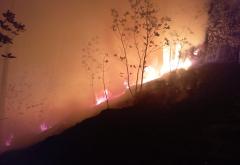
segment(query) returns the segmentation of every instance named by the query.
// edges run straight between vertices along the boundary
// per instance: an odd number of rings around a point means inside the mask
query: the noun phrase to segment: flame
[[[129,89],[128,83],[127,80],[124,80],[124,84],[123,82],[125,88],[128,89]]]
[[[151,66],[149,66],[145,68],[144,71],[145,72],[144,76],[143,83],[147,83],[148,82],[156,79],[159,78],[159,74],[157,70],[153,67]]]
[[[178,69],[184,69],[186,70],[193,65],[190,59],[188,58],[184,58],[186,59],[181,58],[181,53],[182,47],[180,43],[177,43],[175,46],[175,54],[172,54],[171,47],[170,45],[164,47],[163,50],[163,64],[160,70],[160,73],[158,70],[151,66],[146,67],[144,71],[145,71],[145,74],[143,83],[145,83],[156,79],[159,78],[165,74]],[[198,54],[199,50],[198,50],[194,53],[197,54]]]
[[[99,95],[94,96],[96,97],[96,105],[101,105],[99,104],[103,103],[107,101],[107,98],[108,97],[109,99],[110,94],[111,94],[109,90],[107,88],[105,91],[101,92],[101,95],[97,96]],[[107,97],[106,98],[105,94],[106,92]]]
[[[165,46],[163,49],[163,64],[160,71],[160,76],[161,76],[172,71],[179,69],[183,69],[187,70],[192,64],[191,60],[189,58],[183,59],[181,59],[181,51],[182,47],[181,44],[177,43],[175,47],[175,56],[172,60],[171,47],[169,46]]]
[[[175,45],[175,49],[174,54],[172,53],[170,45],[164,47],[163,50],[163,63],[160,70],[153,67],[154,66],[149,66],[145,67],[144,72],[144,76],[143,83],[146,83],[153,80],[160,78],[165,74],[178,69],[184,69],[186,70],[193,65],[192,64],[191,60],[188,58],[183,58],[181,57],[181,53],[182,47],[180,43],[178,43]],[[96,98],[96,105],[99,105],[107,101],[107,99],[108,98],[111,99],[118,97],[124,94],[126,92],[125,91],[122,93],[116,96],[111,96],[111,98],[110,97],[110,93],[108,89],[105,89],[107,90],[101,92],[100,96],[95,96]],[[128,83],[126,79],[123,83],[125,89],[129,89]],[[196,50],[194,55],[197,55],[199,51],[200,50]],[[105,94],[106,93],[107,94],[107,98],[106,97]],[[141,83],[139,82],[138,82],[139,84]],[[131,86],[133,85],[132,83]]]
[[[48,124],[44,122],[40,124],[40,128],[41,132],[44,132],[48,130],[49,128]]]
[[[197,49],[193,52],[193,55],[197,56],[199,53],[200,49],[199,48]]]
[[[13,142],[14,136],[12,133],[6,140],[5,143],[6,148],[7,147],[11,146],[12,142]]]

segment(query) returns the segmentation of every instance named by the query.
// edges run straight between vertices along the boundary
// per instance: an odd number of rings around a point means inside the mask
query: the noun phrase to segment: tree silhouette
[[[116,9],[112,9],[111,13],[113,21],[112,25],[112,29],[117,35],[120,41],[123,54],[120,58],[125,65],[127,77],[128,88],[130,92],[133,97],[139,92],[141,92],[143,83],[145,69],[147,64],[147,60],[150,54],[159,49],[159,47],[163,45],[156,43],[158,38],[166,31],[170,29],[169,22],[172,20],[168,17],[161,17],[159,20],[158,11],[159,11],[152,2],[151,0],[129,0],[130,10],[125,12],[121,15]],[[130,66],[137,66],[136,69],[135,89],[131,88],[130,76],[132,75],[130,71]],[[135,48],[135,56],[138,60],[137,64],[129,64],[130,50]]]
[[[109,62],[109,55],[108,53],[104,53],[103,50],[100,49],[99,44],[99,37],[95,36],[97,37],[93,37],[82,50],[83,54],[82,59],[82,65],[87,72],[88,72],[89,78],[91,83],[90,83],[92,90],[94,101],[95,103],[96,101],[96,93],[94,89],[95,85],[94,82],[99,81],[101,82],[103,89],[103,93],[106,101],[107,109],[109,108],[109,96],[107,87],[106,82],[106,67]]]
[[[191,47],[192,45],[192,44],[189,40],[187,36],[193,35],[194,34],[190,28],[188,27],[185,31],[184,33],[180,33],[174,30],[171,30],[169,33],[169,37],[164,39],[164,43],[163,44],[167,46],[174,45],[175,47],[178,43],[179,44],[181,45],[181,49],[183,49],[187,47]],[[184,52],[180,51],[179,57],[178,59],[176,68],[178,68],[180,64],[181,60],[183,62],[185,62],[188,57],[189,57],[187,53],[182,53]],[[170,49],[171,52],[170,53],[169,63],[171,63],[173,54],[172,50]],[[170,72],[172,71],[171,68],[171,64],[170,67]]]
[[[25,31],[25,25],[17,21],[16,22],[15,14],[9,10],[8,10],[2,14],[3,19],[0,19],[0,47],[2,50],[5,46],[7,48],[8,46],[13,44],[14,42],[14,37]],[[17,58],[10,52],[5,52],[1,54],[1,55],[4,61],[3,60],[3,65],[1,81],[0,92],[0,118],[4,118],[5,99],[6,93],[7,82],[8,68],[9,60],[12,59]]]
[[[15,18],[15,14],[9,10],[8,10],[2,14],[3,18],[3,19],[0,20],[0,30],[1,28],[0,35],[0,47],[3,47],[4,45],[13,44],[13,37],[18,35],[22,32],[25,31],[25,25],[21,23],[16,21]],[[5,55],[4,58],[7,58],[11,55]]]
[[[240,45],[240,5],[238,1],[228,0],[230,1],[220,0],[211,0],[209,9],[208,13],[209,15],[209,19],[207,33],[206,35],[207,53],[210,57],[210,58],[214,60],[218,60],[218,55],[217,50],[222,49],[227,49],[223,51],[222,50],[220,55],[222,60],[230,59],[233,58],[229,56],[235,56],[233,61],[237,60],[236,55],[237,57]]]

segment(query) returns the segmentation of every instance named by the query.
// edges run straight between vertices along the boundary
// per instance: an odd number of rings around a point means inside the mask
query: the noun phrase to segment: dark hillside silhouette
[[[144,86],[144,95],[138,98],[139,102],[134,106],[123,109],[103,111],[100,115],[87,120],[67,130],[61,134],[50,138],[45,141],[22,150],[14,151],[4,154],[0,158],[0,165],[21,164],[47,165],[54,164],[142,164],[194,164],[209,165],[214,164],[218,165],[225,164],[236,164],[240,163],[239,151],[240,145],[239,141],[240,137],[240,77],[238,76],[240,72],[240,66],[237,65],[215,64],[203,66],[200,68],[193,68],[186,72],[180,71],[166,75],[166,80],[157,80]]]

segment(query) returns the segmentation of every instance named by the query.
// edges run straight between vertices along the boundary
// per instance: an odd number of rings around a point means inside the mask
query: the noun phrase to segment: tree
[[[238,1],[230,0],[227,1],[223,0],[211,0],[208,12],[209,16],[208,28],[207,31],[206,35],[207,53],[209,58],[214,60],[214,61],[218,60],[222,60],[226,62],[233,59],[235,62],[237,59],[239,49],[240,45],[240,10],[240,5]],[[216,52],[221,49],[220,53]]]
[[[175,69],[178,69],[180,64],[185,62],[188,57],[189,57],[187,53],[183,53],[181,50],[187,48],[192,46],[192,44],[187,37],[194,34],[190,28],[188,27],[187,26],[186,30],[180,33],[175,30],[171,30],[169,33],[169,34],[168,38],[164,38],[164,46],[169,46],[173,45],[174,47],[179,46],[180,46],[181,51],[180,49],[179,55],[177,59],[176,63]],[[170,48],[170,55],[169,60],[170,68],[170,72],[172,71],[171,64],[173,60],[176,60],[176,59],[172,59],[177,57],[172,57],[177,54],[175,53],[177,52],[172,51],[172,48]]]
[[[115,8],[111,10],[113,20],[112,29],[117,35],[120,41],[123,54],[120,58],[125,65],[127,77],[127,81],[130,93],[134,97],[136,94],[141,92],[143,83],[145,69],[147,66],[147,61],[150,54],[159,49],[162,45],[156,43],[159,38],[161,34],[170,29],[169,22],[172,20],[168,17],[161,17],[159,20],[158,13],[158,9],[154,5],[151,0],[129,0],[130,11],[126,11],[122,16]],[[135,89],[131,88],[130,76],[132,75],[130,71],[130,66],[137,66],[136,69]],[[134,48],[135,50],[135,56],[138,60],[138,64],[129,64],[130,50]]]
[[[95,103],[97,98],[98,99],[95,94],[96,93],[94,88],[95,86],[95,81],[100,81],[102,85],[103,90],[103,94],[105,98],[104,100],[106,103],[107,109],[109,109],[109,92],[107,88],[106,81],[106,67],[109,62],[109,57],[108,53],[103,53],[103,52],[99,47],[99,37],[93,37],[82,50],[83,54],[82,59],[82,63],[83,67],[87,70],[89,77],[91,81],[91,86],[94,99]],[[100,55],[101,56],[100,59],[99,58]],[[96,55],[97,55],[99,56],[95,56]]]
[[[8,10],[2,14],[3,18],[0,21],[0,48],[3,49],[3,47],[6,47],[14,43],[14,37],[25,31],[25,25],[17,21],[16,22],[15,14],[9,10]],[[1,80],[0,93],[0,118],[4,118],[5,98],[6,95],[7,81],[8,68],[9,60],[12,59],[17,58],[10,52],[5,52],[1,54],[1,55],[4,61],[3,62],[3,67]]]
[[[3,18],[3,19],[0,20],[0,30],[1,28],[0,35],[0,47],[3,47],[4,45],[13,44],[13,37],[18,35],[22,32],[25,31],[25,25],[21,23],[16,21],[15,18],[15,14],[9,10],[8,10],[2,14]],[[15,56],[13,56],[10,54],[3,54],[2,57],[7,58],[15,58]]]
[[[108,110],[110,106],[109,105],[109,95],[108,97],[109,93],[109,92],[106,87],[105,73],[106,71],[106,64],[109,62],[108,57],[109,55],[106,53],[107,54],[103,55],[102,64],[102,78],[101,76],[103,86],[105,99],[106,99],[107,108]]]

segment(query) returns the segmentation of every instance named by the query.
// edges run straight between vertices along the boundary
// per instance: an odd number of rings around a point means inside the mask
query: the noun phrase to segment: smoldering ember
[[[240,164],[240,55],[240,0],[234,0],[67,0],[0,0],[0,165],[23,165],[100,164],[123,165],[127,164],[210,165],[227,165]]]

